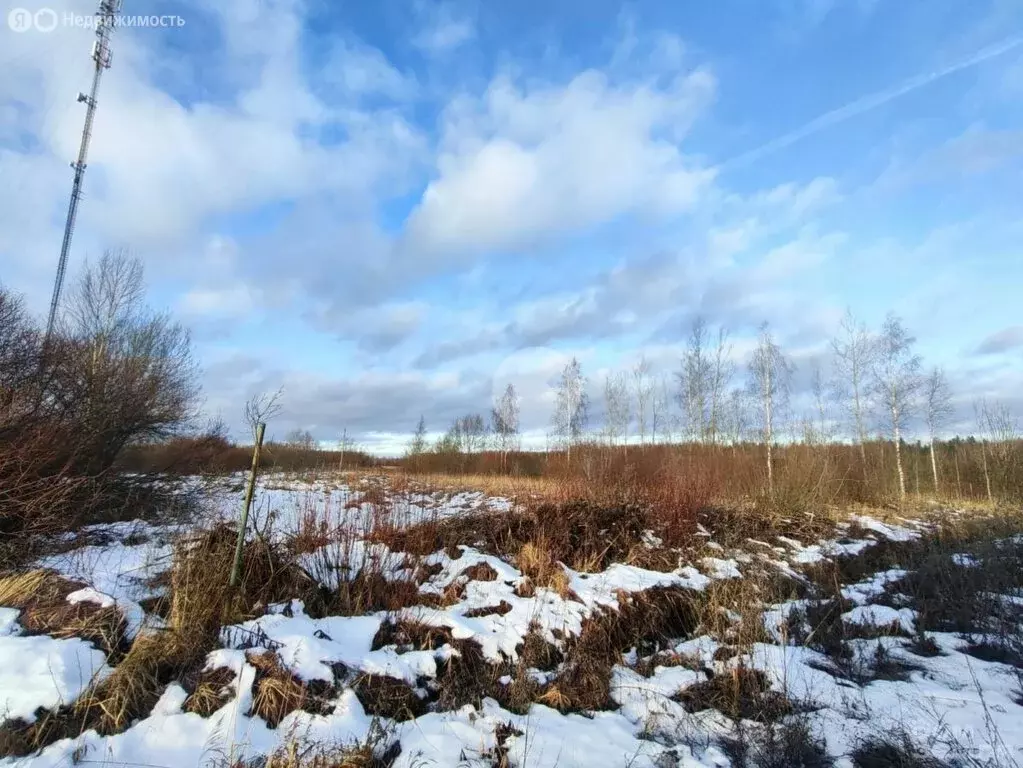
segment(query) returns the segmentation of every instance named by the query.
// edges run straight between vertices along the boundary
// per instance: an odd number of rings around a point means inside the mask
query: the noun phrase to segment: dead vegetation
[[[903,732],[879,737],[864,742],[858,745],[850,756],[855,768],[954,768],[938,759],[915,744],[908,734]]]
[[[270,728],[276,728],[287,715],[297,710],[304,710],[316,714],[328,714],[333,706],[333,685],[324,683],[306,683],[294,676],[274,653],[269,651],[246,653],[247,662],[256,669],[253,691],[252,714],[261,717]]]
[[[708,680],[686,687],[674,697],[691,713],[709,709],[715,709],[735,720],[751,720],[767,723],[773,723],[794,712],[796,708],[783,693],[771,690],[765,674],[759,671],[737,666],[722,674],[716,674]]]
[[[534,563],[539,570],[548,562],[563,562],[578,570],[601,570],[612,562],[625,559],[632,547],[641,540],[644,531],[657,526],[647,507],[630,504],[578,500],[561,504],[541,503],[526,509],[497,515],[485,511],[427,521],[414,526],[376,531],[372,535],[394,550],[423,555],[464,545],[470,545],[492,554],[518,553],[528,568],[539,557],[544,561]]]
[[[835,762],[827,753],[823,742],[814,736],[804,719],[790,718],[755,729],[741,723],[737,724],[736,735],[722,744],[732,763],[732,768],[830,768]]]
[[[195,709],[211,708],[221,694],[201,672],[208,652],[218,646],[219,628],[263,613],[268,605],[300,595],[309,595],[311,603],[320,590],[304,573],[289,566],[272,547],[258,539],[245,545],[240,586],[234,590],[226,588],[233,555],[235,534],[228,526],[219,526],[181,542],[176,553],[170,579],[166,629],[143,629],[129,646],[122,649],[123,630],[109,660],[114,666],[112,674],[93,684],[74,702],[41,715],[35,723],[7,722],[0,729],[0,746],[5,754],[18,756],[31,753],[61,738],[73,737],[85,730],[94,729],[103,735],[118,733],[149,714],[168,684],[175,681],[187,686]],[[67,610],[66,594],[80,587],[48,572],[35,571],[0,581],[0,602],[24,609],[19,619],[57,636],[86,633],[101,640],[108,636],[110,610],[82,603]],[[261,700],[273,714],[273,704],[281,702],[280,691],[272,691],[270,685]]]
[[[591,711],[615,707],[610,695],[611,671],[616,664],[621,664],[625,653],[633,649],[641,656],[654,655],[689,636],[696,625],[698,595],[684,588],[655,588],[643,592],[620,596],[618,609],[601,612],[585,620],[579,637],[568,639],[566,649],[563,653],[536,636],[524,643],[522,662],[513,675],[513,685],[501,696],[519,711],[527,700],[537,701],[564,712]],[[551,680],[541,686],[528,677],[528,667],[557,670]]]
[[[246,546],[241,587],[234,592],[225,589],[235,535],[229,526],[216,527],[184,542],[176,554],[162,607],[169,629],[142,632],[132,645],[102,639],[123,637],[106,624],[109,610],[81,603],[81,619],[104,625],[102,631],[73,622],[65,597],[79,586],[39,571],[0,581],[0,603],[22,607],[25,628],[58,636],[87,636],[110,654],[116,670],[70,706],[43,716],[35,725],[9,724],[0,729],[0,754],[21,755],[90,727],[104,734],[119,732],[148,713],[168,684],[179,681],[189,693],[184,709],[208,717],[235,696],[233,673],[203,668],[221,627],[261,615],[271,605],[301,599],[309,616],[356,615],[383,610],[393,613],[373,638],[372,648],[394,647],[397,652],[450,650],[434,679],[411,683],[391,677],[340,670],[334,684],[309,684],[295,677],[270,648],[248,656],[257,670],[251,711],[275,728],[293,711],[328,712],[341,684],[351,687],[368,714],[401,722],[432,711],[448,711],[492,697],[511,712],[525,713],[537,702],[566,713],[618,708],[611,695],[612,669],[630,655],[637,671],[650,676],[657,667],[699,664],[672,650],[680,641],[705,632],[723,643],[714,661],[736,660],[718,673],[699,667],[708,677],[673,696],[690,712],[714,709],[737,721],[763,724],[727,746],[736,766],[830,766],[830,760],[799,718],[805,706],[770,688],[763,673],[743,666],[742,656],[756,643],[771,642],[761,616],[765,606],[801,597],[806,607],[790,615],[785,641],[810,647],[830,657],[829,672],[863,686],[874,680],[905,680],[915,666],[893,651],[892,640],[922,654],[938,652],[927,630],[959,631],[978,657],[1016,663],[1007,629],[1020,621],[1015,603],[997,596],[1019,594],[1020,546],[1008,534],[1019,526],[1011,516],[991,515],[992,522],[939,527],[916,540],[878,543],[858,555],[805,567],[805,581],[753,560],[742,565],[743,578],[717,580],[701,593],[677,587],[620,595],[618,608],[591,614],[577,637],[558,637],[560,648],[547,641],[537,626],[525,636],[515,661],[494,662],[472,641],[455,639],[450,629],[414,621],[402,610],[417,605],[447,605],[459,600],[467,582],[497,580],[498,570],[484,562],[463,568],[442,597],[419,592],[421,584],[445,568],[420,564],[415,557],[443,549],[457,562],[469,544],[514,563],[525,576],[516,593],[525,597],[544,587],[572,601],[566,566],[585,573],[602,570],[612,563],[661,558],[666,571],[715,552],[702,539],[767,540],[796,533],[807,540],[834,523],[827,516],[804,522],[784,516],[686,509],[691,526],[675,527],[674,539],[651,539],[669,528],[650,503],[598,503],[593,498],[565,504],[539,503],[507,514],[471,513],[406,528],[379,526],[373,534],[394,552],[411,551],[403,566],[415,578],[387,578],[381,564],[373,561],[327,591],[297,565],[296,553],[326,549],[336,534],[309,520],[301,541],[279,546],[259,536]],[[880,604],[904,594],[920,612],[920,633],[906,638],[898,628],[848,626],[840,617],[854,605],[840,595],[842,587],[894,566],[911,572],[890,585]],[[362,747],[340,752],[275,756],[282,766],[381,765],[379,751]],[[466,617],[506,614],[512,608],[503,601],[467,612]],[[845,531],[850,540],[873,535],[851,526]]]
[[[120,610],[115,607],[102,607],[91,601],[72,603],[66,597],[84,586],[70,581],[49,571],[38,569],[0,579],[0,606],[20,608],[19,622],[27,634],[44,634],[56,638],[78,637],[91,642],[106,653],[112,663],[125,652],[125,622]]]
[[[400,743],[391,740],[390,732],[378,722],[374,722],[370,735],[365,741],[340,745],[304,744],[296,740],[291,740],[266,757],[248,761],[236,761],[230,764],[230,768],[389,768],[400,754]]]
[[[230,669],[222,668],[205,669],[200,672],[195,682],[190,686],[192,690],[182,707],[184,711],[198,714],[203,717],[209,717],[234,697],[235,693],[232,686],[236,681],[236,676]]]
[[[351,685],[367,714],[386,718],[399,722],[410,720],[423,714],[427,711],[426,701],[409,684],[399,679],[383,675],[364,674],[356,677]]]

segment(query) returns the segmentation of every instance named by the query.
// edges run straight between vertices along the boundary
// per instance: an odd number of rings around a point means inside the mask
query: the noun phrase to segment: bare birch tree
[[[492,428],[497,440],[498,447],[501,453],[502,469],[506,468],[506,459],[508,451],[515,449],[519,430],[519,400],[513,384],[509,383],[504,392],[492,409]]]
[[[925,417],[928,429],[930,461],[931,465],[934,490],[935,494],[939,493],[939,475],[935,449],[936,434],[945,426],[952,414],[951,397],[946,376],[941,368],[935,366],[928,376],[925,383]]]
[[[680,371],[676,375],[678,382],[679,400],[686,433],[693,440],[704,440],[707,436],[707,409],[711,376],[711,365],[706,353],[706,322],[698,316],[694,321],[686,349],[683,354]]]
[[[605,431],[609,444],[615,445],[620,437],[626,436],[630,417],[630,409],[628,385],[628,380],[624,372],[606,374],[604,385]]]
[[[635,393],[637,429],[641,445],[645,443],[648,423],[648,419],[654,418],[651,412],[653,405],[653,386],[650,378],[651,366],[645,356],[641,356],[632,371],[633,384]]]
[[[467,415],[458,420],[463,450],[470,458],[486,450],[487,438],[487,432],[486,423],[482,415],[476,413]]]
[[[833,436],[833,432],[828,415],[826,384],[822,366],[819,360],[815,360],[812,367],[811,380],[811,392],[814,400],[814,404],[816,424],[813,429],[814,438],[816,442],[827,443]]]
[[[418,469],[422,455],[427,451],[427,431],[425,421],[425,417],[421,415],[407,449],[407,454],[414,462]]]
[[[725,433],[729,442],[734,446],[741,444],[748,434],[750,429],[749,398],[748,393],[740,388],[734,388],[728,394],[725,406]]]
[[[725,394],[734,372],[734,365],[730,359],[731,349],[728,330],[723,327],[719,327],[716,342],[714,360],[710,370],[709,382],[710,398],[709,413],[707,423],[709,436],[712,443],[717,443],[721,429],[722,414]]]
[[[285,444],[291,447],[306,450],[312,450],[317,448],[317,443],[313,435],[308,429],[296,428],[287,433],[285,437]]]
[[[989,402],[985,397],[974,405],[981,434],[983,465],[988,501],[993,501],[993,493],[990,463],[994,463],[1004,478],[1011,452],[1011,446],[1019,437],[1019,424],[1008,405],[1001,402]]]
[[[652,388],[652,395],[650,403],[651,427],[651,442],[657,444],[659,434],[663,442],[672,443],[672,414],[671,409],[672,397],[670,377],[663,374],[659,381]]]
[[[922,384],[920,372],[921,358],[912,350],[916,339],[910,335],[898,317],[889,313],[884,323],[878,340],[873,363],[873,388],[883,408],[882,424],[894,442],[894,449],[899,485],[900,497],[906,497],[905,474],[902,459],[901,442]]]
[[[773,462],[772,448],[775,437],[775,424],[779,413],[788,401],[790,382],[793,367],[775,341],[767,323],[761,326],[758,344],[752,356],[749,366],[749,393],[759,399],[762,438],[766,446],[766,457],[769,492],[773,493],[774,485]]]
[[[553,421],[554,432],[562,441],[566,448],[568,462],[571,463],[571,448],[581,440],[586,425],[588,409],[588,399],[585,389],[585,379],[582,374],[580,362],[573,357],[563,370],[556,389],[556,406]]]
[[[347,427],[344,427],[338,444],[339,458],[338,469],[343,471],[346,453],[354,453],[357,449],[357,445],[354,439],[348,435]]]
[[[866,465],[866,444],[868,436],[868,416],[870,408],[869,396],[870,388],[869,384],[875,350],[875,344],[867,328],[856,319],[848,309],[841,323],[838,336],[831,341],[834,355],[835,389],[851,421],[853,436],[860,448],[861,462]]]

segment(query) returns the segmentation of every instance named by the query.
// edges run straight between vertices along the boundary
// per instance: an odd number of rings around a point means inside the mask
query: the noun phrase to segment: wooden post
[[[237,587],[240,573],[245,534],[257,476],[261,450],[266,424],[261,422],[257,426],[253,456],[249,479],[244,499],[242,514],[240,521],[233,566],[230,577],[229,587]]]

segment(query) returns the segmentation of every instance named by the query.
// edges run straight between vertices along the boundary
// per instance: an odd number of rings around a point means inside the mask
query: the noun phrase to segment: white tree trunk
[[[905,485],[905,476],[902,462],[901,451],[901,433],[898,420],[899,416],[898,409],[893,408],[892,413],[894,426],[893,431],[895,454],[899,484],[900,498],[904,498],[906,494]]]
[[[939,494],[939,485],[938,472],[935,452],[934,439],[932,434],[930,441],[930,456],[934,489],[935,495]]]
[[[765,399],[765,434],[767,446],[767,464],[769,493],[773,496],[773,467],[772,454],[773,432],[773,424],[771,384],[771,372],[769,363],[767,369],[766,376]]]
[[[985,479],[987,496],[990,503],[993,499],[993,497],[989,472],[986,445],[986,440],[982,442],[982,447],[983,467]]]

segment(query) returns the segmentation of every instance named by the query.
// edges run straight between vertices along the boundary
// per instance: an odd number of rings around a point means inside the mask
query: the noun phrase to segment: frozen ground
[[[834,660],[793,640],[815,629],[799,626],[813,598],[763,607],[764,641],[726,654],[727,639],[704,634],[681,637],[640,670],[640,648],[626,652],[610,674],[612,709],[564,714],[538,701],[524,714],[509,712],[494,699],[448,711],[431,711],[399,724],[370,717],[352,687],[336,686],[328,712],[293,711],[273,728],[252,712],[255,669],[248,637],[261,638],[256,653],[275,653],[298,681],[335,684],[337,668],[404,681],[427,701],[443,663],[460,652],[450,642],[425,650],[396,645],[372,647],[382,623],[399,619],[445,629],[453,640],[475,642],[489,662],[515,665],[524,638],[532,631],[557,648],[570,646],[587,619],[616,608],[622,600],[654,588],[679,587],[698,594],[759,568],[795,575],[801,567],[859,554],[886,541],[911,541],[927,530],[913,520],[894,525],[863,516],[854,521],[860,538],[837,531],[834,540],[806,542],[783,537],[730,552],[709,540],[702,556],[667,573],[616,563],[596,574],[566,570],[568,591],[537,588],[523,597],[523,574],[509,561],[467,546],[422,559],[430,574],[419,587],[425,603],[396,613],[310,618],[300,600],[269,606],[264,616],[221,630],[221,648],[208,654],[207,669],[226,668],[233,676],[232,697],[210,718],[182,711],[188,692],[178,683],[169,684],[151,713],[122,733],[103,737],[92,731],[48,745],[39,755],[0,760],[0,766],[41,768],[85,764],[157,766],[226,766],[262,756],[293,740],[330,747],[364,741],[376,733],[379,750],[398,742],[397,766],[523,766],[599,768],[732,765],[723,744],[735,734],[735,722],[714,708],[685,707],[685,690],[750,670],[762,671],[768,687],[798,704],[798,716],[838,766],[852,766],[850,755],[863,740],[904,732],[937,757],[969,760],[972,765],[1012,765],[1023,760],[1023,709],[1018,671],[1007,664],[966,654],[959,634],[928,632],[937,654],[924,657],[910,651],[908,639],[916,634],[917,611],[892,599],[889,587],[908,574],[891,568],[842,587],[844,625],[865,630],[848,641],[854,660],[884,658],[903,672],[888,679],[855,680],[835,666]],[[174,541],[186,528],[138,523],[94,527],[88,543],[39,563],[88,587],[68,597],[122,610],[131,634],[159,631],[161,620],[145,614],[140,603],[161,593],[159,576],[171,566]],[[480,510],[502,515],[512,505],[480,494],[406,493],[390,495],[339,486],[267,479],[257,497],[254,527],[278,537],[294,531],[312,516],[327,530],[370,530],[385,517],[402,525]],[[80,695],[90,681],[111,673],[103,653],[85,640],[26,634],[14,609],[0,607],[0,718],[29,721]],[[357,540],[342,553],[305,553],[307,569],[331,590],[369,565],[395,580],[409,577],[409,558]],[[217,515],[235,516],[241,491],[228,483],[217,499]],[[457,586],[457,601],[439,607],[426,597],[450,593]],[[542,684],[558,671],[527,670]],[[748,722],[753,732],[766,726]]]

